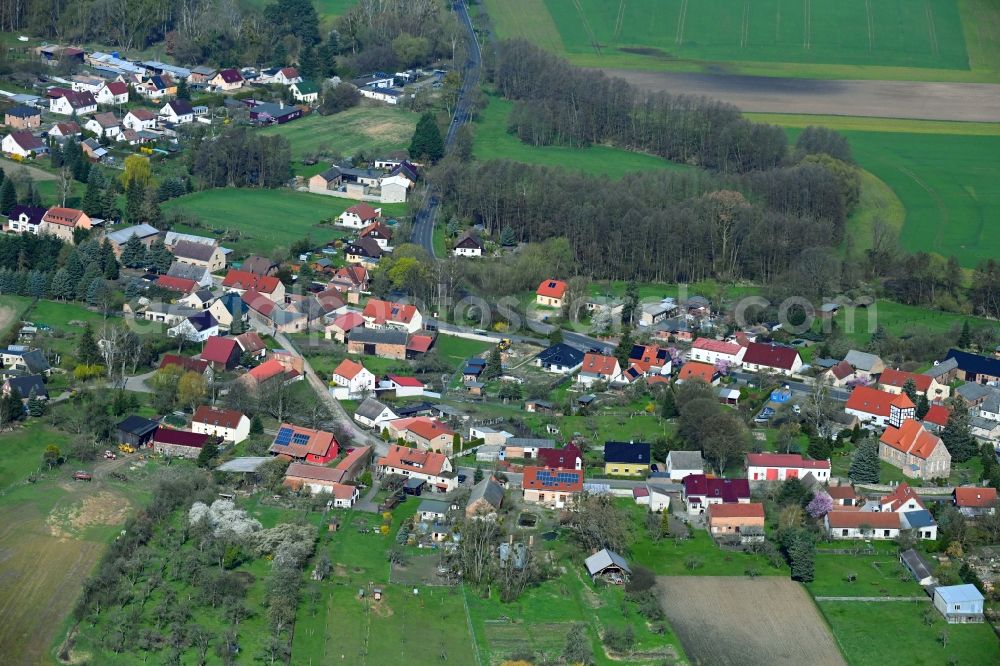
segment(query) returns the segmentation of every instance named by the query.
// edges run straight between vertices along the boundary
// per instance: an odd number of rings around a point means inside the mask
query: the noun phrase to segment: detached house
[[[753,372],[774,372],[785,375],[792,375],[798,372],[802,366],[802,361],[796,349],[772,343],[761,343],[753,342],[748,345],[743,357],[742,365],[744,369]]]
[[[360,231],[358,235],[359,239],[364,238],[372,238],[382,249],[388,249],[393,237],[392,230],[380,221],[375,221],[370,224]]]
[[[422,315],[415,305],[390,302],[371,298],[366,305],[362,313],[367,328],[380,329],[393,328],[413,333],[421,329],[423,324]]]
[[[319,465],[324,465],[337,457],[340,447],[333,434],[329,432],[307,428],[287,423],[282,423],[269,450],[272,454],[286,456],[292,460],[303,461]]]
[[[747,348],[734,342],[727,342],[706,338],[697,338],[692,345],[689,356],[690,360],[709,364],[715,366],[723,362],[730,367],[737,368],[741,367]]]
[[[642,442],[620,442],[610,441],[605,443],[604,450],[604,474],[619,476],[644,476],[650,470],[650,444]]]
[[[6,230],[15,233],[27,233],[38,234],[40,226],[47,209],[40,207],[30,206],[22,204],[18,204],[13,207],[8,215],[8,219]]]
[[[654,344],[646,345],[635,344],[631,349],[628,361],[629,366],[623,374],[623,378],[630,382],[642,377],[662,375],[661,376],[669,375],[672,369],[672,358],[668,349]]]
[[[689,514],[696,515],[704,514],[708,506],[712,504],[745,504],[750,502],[750,487],[747,479],[730,479],[709,477],[704,474],[692,474],[683,479],[683,496]]]
[[[159,111],[159,116],[169,122],[176,124],[184,124],[194,122],[194,111],[191,103],[185,100],[172,100],[164,105]]]
[[[192,431],[215,437],[235,444],[244,441],[249,435],[251,421],[246,415],[234,410],[214,408],[203,404],[194,413],[192,421]]]
[[[453,255],[457,257],[482,257],[484,246],[479,237],[469,232],[465,232],[455,243],[453,249]]]
[[[582,365],[585,353],[564,343],[557,343],[539,353],[535,359],[535,365],[549,372],[563,374],[569,374],[576,371]]]
[[[875,512],[841,511],[833,510],[824,517],[825,527],[830,537],[836,539],[870,539],[885,540],[898,538],[901,530],[900,514],[893,512]]]
[[[943,442],[938,436],[926,430],[920,421],[909,418],[897,427],[889,425],[880,437],[879,452],[880,459],[902,470],[904,476],[923,479],[946,478],[950,475],[951,456]]]
[[[201,359],[209,362],[215,370],[230,370],[236,367],[239,363],[242,352],[235,338],[230,338],[214,336],[207,339],[201,355]]]
[[[561,308],[563,304],[563,299],[566,293],[568,286],[566,282],[561,280],[550,279],[542,281],[536,291],[536,303],[540,305],[555,308]]]
[[[36,154],[47,150],[46,144],[40,139],[36,137],[27,130],[20,130],[11,133],[4,137],[0,146],[4,155],[11,155],[26,159],[32,157]]]
[[[453,453],[454,440],[456,433],[446,425],[434,418],[417,416],[389,421],[386,425],[392,437],[400,438],[412,443],[422,450],[428,450],[449,455]]]
[[[800,454],[752,453],[746,455],[747,475],[750,481],[782,481],[793,478],[801,478],[810,473],[821,483],[829,481],[831,473],[831,464],[829,460],[821,461],[805,459]]]
[[[889,393],[865,386],[857,386],[852,392],[845,405],[845,413],[856,416],[863,425],[868,424],[878,427],[884,427],[889,424],[898,429],[905,420],[915,418],[915,406],[906,394],[895,394]]]
[[[398,415],[390,408],[384,404],[373,398],[368,397],[363,400],[357,408],[353,416],[354,420],[369,428],[378,429],[382,428],[386,422],[397,419]]]
[[[296,491],[306,488],[313,494],[328,494],[332,496],[333,506],[337,508],[351,508],[361,494],[358,486],[342,483],[344,476],[343,470],[296,462],[292,462],[286,471],[284,485]]]
[[[11,108],[5,111],[4,125],[12,129],[30,130],[39,128],[41,123],[41,114],[38,109],[26,106],[20,105]]]
[[[678,373],[676,382],[680,383],[693,380],[699,380],[711,386],[719,383],[720,379],[719,373],[714,365],[700,362],[690,361],[682,366]]]
[[[157,118],[155,114],[147,109],[137,108],[129,111],[124,117],[122,121],[123,126],[134,131],[144,131],[156,128]]]
[[[225,254],[217,244],[212,244],[187,240],[178,240],[172,244],[168,244],[171,252],[179,262],[202,267],[211,272],[221,271],[226,265]]]
[[[614,357],[591,352],[585,354],[577,380],[581,384],[589,387],[596,382],[603,382],[610,384],[620,380],[621,370],[618,359]]]
[[[42,223],[39,228],[39,233],[47,233],[57,236],[69,244],[73,244],[73,231],[78,228],[88,230],[92,228],[91,218],[81,210],[61,207],[51,207],[42,218]]]
[[[708,521],[709,531],[714,537],[738,535],[746,538],[763,540],[763,534],[765,523],[764,505],[759,503],[731,504],[721,504],[715,503],[708,506]]]
[[[365,203],[361,203],[350,206],[338,218],[340,225],[350,228],[362,229],[374,222],[378,220],[381,214],[381,209],[376,209]]]
[[[244,83],[244,78],[239,71],[233,68],[221,69],[213,78],[208,81],[208,84],[222,91],[229,91],[236,90],[242,87]]]
[[[935,378],[927,375],[907,372],[894,369],[885,369],[878,379],[879,388],[887,393],[900,394],[907,381],[912,381],[918,395],[925,395],[930,402],[946,400],[950,395],[950,387],[946,384],[938,383]]]
[[[118,119],[112,112],[102,112],[96,114],[90,119],[84,123],[84,129],[100,137],[116,138],[121,132],[121,127]]]
[[[434,492],[449,492],[457,488],[457,478],[453,471],[451,463],[446,455],[430,451],[425,451],[396,445],[392,445],[386,455],[378,460],[378,470],[381,475],[390,474],[400,475],[407,478],[426,482]]]
[[[314,83],[308,82],[298,82],[290,85],[289,89],[294,99],[299,102],[312,104],[318,101],[320,89]]]
[[[676,450],[668,452],[665,464],[665,471],[671,481],[681,481],[686,477],[690,475],[700,475],[704,473],[704,461],[700,451],[685,451]]]
[[[128,103],[129,99],[129,93],[128,84],[123,81],[111,81],[104,85],[96,92],[95,97],[98,104],[103,105],[122,105]]]
[[[332,381],[337,386],[333,390],[334,396],[338,399],[348,399],[362,396],[362,395],[374,393],[376,382],[375,376],[361,364],[350,359],[344,359],[333,372]]]
[[[584,470],[566,469],[551,469],[544,467],[529,466],[524,468],[522,484],[523,492],[523,499],[525,503],[532,503],[559,509],[571,506],[583,491],[584,485]]]
[[[993,515],[996,511],[998,500],[998,492],[996,488],[984,487],[958,487],[952,492],[955,505],[964,516],[973,518],[983,515]]]
[[[59,90],[54,97],[50,98],[50,111],[57,114],[69,116],[75,113],[79,116],[97,112],[97,103],[92,93],[88,92],[77,92],[70,90]]]

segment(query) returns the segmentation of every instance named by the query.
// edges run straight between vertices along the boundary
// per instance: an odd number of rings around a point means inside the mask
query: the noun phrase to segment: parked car
[[[775,410],[770,407],[765,407],[758,414],[755,418],[754,421],[758,423],[765,423],[769,421],[773,416]]]
[[[83,471],[77,471],[73,473],[72,478],[75,480],[91,481],[93,479],[93,475],[87,472]]]

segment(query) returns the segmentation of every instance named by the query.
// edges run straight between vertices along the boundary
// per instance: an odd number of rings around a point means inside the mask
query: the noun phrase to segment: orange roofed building
[[[922,423],[911,418],[903,422],[898,428],[890,425],[882,434],[879,441],[879,455],[880,459],[900,469],[906,477],[923,479],[946,478],[950,475],[951,456],[941,438],[925,429]]]
[[[915,417],[915,406],[908,396],[901,394],[897,395],[866,386],[857,386],[852,392],[845,405],[845,413],[858,417],[862,424],[870,424],[879,427],[891,426],[899,428],[904,421]]]
[[[381,475],[392,474],[425,481],[434,492],[449,492],[457,488],[457,477],[454,473],[451,463],[446,455],[430,451],[423,451],[399,445],[392,445],[386,455],[378,459],[378,471]]]
[[[681,368],[678,374],[677,382],[681,383],[685,381],[696,380],[700,380],[709,385],[716,385],[719,381],[719,374],[716,370],[715,366],[706,363],[694,361],[687,361]]]
[[[287,423],[282,423],[269,451],[276,455],[284,455],[294,460],[304,461],[315,464],[323,465],[336,458],[339,452],[339,445],[332,433],[303,427]]]
[[[552,469],[544,467],[529,466],[524,468],[522,484],[524,502],[533,503],[556,508],[564,508],[571,505],[583,491],[584,481],[584,470],[566,469]]]
[[[541,282],[536,291],[536,303],[544,306],[556,308],[561,308],[563,303],[563,299],[569,286],[565,281],[552,279],[548,279]]]
[[[709,529],[712,535],[739,535],[749,531],[762,539],[765,522],[764,506],[760,503],[738,504],[710,504],[708,508],[708,515]]]
[[[69,244],[73,244],[73,234],[76,228],[87,230],[92,229],[92,219],[81,210],[61,207],[53,207],[46,212],[39,227],[39,233],[47,233],[58,237]]]

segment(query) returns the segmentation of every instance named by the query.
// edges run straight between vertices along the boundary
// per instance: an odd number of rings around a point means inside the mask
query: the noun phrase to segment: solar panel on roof
[[[309,440],[309,436],[301,433],[294,433],[291,438],[293,443],[297,445],[303,445],[307,444]]]
[[[291,428],[284,427],[279,429],[278,433],[275,439],[275,444],[284,446],[290,443],[293,432]]]

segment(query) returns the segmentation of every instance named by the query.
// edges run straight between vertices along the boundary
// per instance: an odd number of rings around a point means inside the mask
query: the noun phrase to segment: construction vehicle
[[[510,338],[502,338],[498,344],[498,348],[501,352],[508,350],[511,346],[512,342]]]
[[[136,448],[129,444],[124,443],[120,444],[118,448],[120,452],[127,454],[131,454],[136,452]]]

